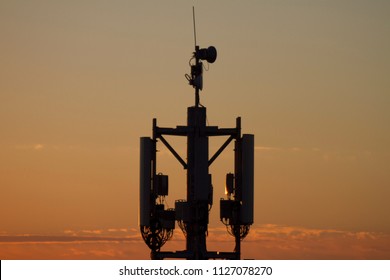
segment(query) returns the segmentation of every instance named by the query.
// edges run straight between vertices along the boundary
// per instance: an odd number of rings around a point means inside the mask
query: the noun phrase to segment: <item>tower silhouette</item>
[[[190,85],[195,89],[195,105],[187,108],[187,125],[170,128],[157,126],[157,120],[153,118],[153,137],[140,137],[140,198],[139,223],[141,234],[145,242],[151,250],[151,259],[177,258],[194,259],[241,259],[241,242],[249,232],[250,227],[253,223],[254,201],[254,134],[241,134],[241,117],[236,117],[236,126],[232,128],[222,128],[206,125],[206,108],[200,104],[200,92],[203,88],[203,61],[214,63],[217,57],[217,51],[215,47],[201,48],[196,45],[195,18],[193,13],[194,25],[195,50],[191,59],[191,75],[185,75]],[[234,173],[226,174],[226,198],[220,201],[220,219],[234,238],[236,247],[230,252],[207,251],[207,236],[209,220],[209,212],[213,203],[213,195],[212,176],[209,172],[209,167],[232,141],[234,141]],[[166,209],[164,199],[168,194],[168,176],[157,172],[157,143],[162,142],[187,171],[187,199],[175,200],[175,209]],[[186,238],[186,249],[181,251],[161,251],[162,246],[172,237],[175,226],[176,221]],[[180,156],[165,138],[166,135],[183,137],[187,137],[187,156],[186,161]],[[209,137],[224,136],[228,137],[222,146],[209,159]]]

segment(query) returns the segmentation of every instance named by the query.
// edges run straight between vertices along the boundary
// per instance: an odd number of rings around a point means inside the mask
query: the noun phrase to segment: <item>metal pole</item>
[[[189,107],[188,109],[187,164],[187,201],[189,204],[189,210],[190,216],[187,225],[187,251],[194,253],[192,259],[206,259],[207,255],[206,242],[206,235],[208,224],[208,205],[210,190],[210,182],[208,170],[208,138],[205,133],[206,127],[206,108],[202,107]]]
[[[236,132],[235,151],[235,159],[234,163],[235,169],[235,183],[234,198],[236,203],[235,215],[235,219],[233,227],[233,231],[235,239],[235,251],[239,257],[236,258],[240,259],[241,244],[240,227],[240,203],[242,195],[242,162],[241,141],[242,143],[241,136],[241,118],[237,116],[236,122],[236,126],[237,134]]]

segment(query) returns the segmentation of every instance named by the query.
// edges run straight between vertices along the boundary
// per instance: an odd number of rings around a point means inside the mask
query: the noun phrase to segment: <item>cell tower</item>
[[[216,47],[200,48],[196,43],[195,16],[193,8],[195,50],[190,61],[191,75],[185,75],[189,83],[195,90],[195,105],[187,109],[187,125],[174,128],[162,127],[157,126],[157,120],[153,118],[153,137],[140,137],[140,198],[139,221],[140,231],[145,242],[151,250],[151,259],[179,258],[188,259],[241,259],[241,241],[246,237],[253,222],[254,202],[254,134],[241,134],[241,117],[236,117],[236,126],[232,128],[222,128],[206,125],[206,108],[200,104],[199,92],[203,89],[203,60],[213,64],[217,57]],[[235,240],[235,249],[231,252],[224,252],[208,251],[206,242],[209,220],[209,212],[213,203],[213,195],[212,176],[209,172],[209,167],[232,141],[234,141],[234,173],[226,174],[226,198],[220,200],[220,219]],[[166,209],[164,197],[168,195],[168,176],[157,172],[157,142],[164,144],[187,172],[187,198],[176,200],[174,209]],[[176,221],[186,238],[186,249],[181,251],[161,251],[162,246],[172,237]],[[165,135],[187,137],[187,162],[179,155],[164,137]],[[227,136],[228,138],[212,157],[209,157],[209,137]]]

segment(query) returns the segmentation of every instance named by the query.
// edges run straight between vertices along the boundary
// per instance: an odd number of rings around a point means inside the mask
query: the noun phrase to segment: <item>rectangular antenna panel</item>
[[[175,219],[178,221],[188,222],[190,218],[189,211],[189,205],[187,201],[180,200],[176,200],[178,201],[175,201]]]
[[[231,222],[233,218],[233,213],[234,201],[232,200],[225,200],[221,199],[220,202],[220,218],[221,220],[226,219],[230,221],[228,222]]]
[[[254,134],[244,134],[242,138],[242,196],[241,219],[241,223],[245,225],[253,224],[254,218],[253,219],[254,213]]]
[[[152,159],[152,139],[148,137],[141,137],[140,140],[140,183],[139,220],[139,226],[150,226],[151,190],[151,175],[152,169],[151,165]]]
[[[168,195],[168,176],[166,175],[161,174],[157,174],[156,177],[156,193],[157,195],[166,196]]]
[[[235,174],[230,173],[226,174],[226,179],[225,190],[225,194],[229,196],[233,194],[234,188],[234,175]]]
[[[174,229],[175,227],[175,210],[173,209],[169,209],[167,210],[163,210],[163,211],[159,213],[159,218],[162,228],[167,229]]]

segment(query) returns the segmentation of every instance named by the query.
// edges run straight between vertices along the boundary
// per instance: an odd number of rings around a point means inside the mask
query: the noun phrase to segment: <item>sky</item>
[[[259,259],[390,259],[390,223],[388,219],[390,190],[390,78],[390,3],[386,1],[188,1],[103,1],[99,0],[63,1],[16,1],[2,0],[0,7],[0,259],[81,259],[86,258],[149,259],[149,252],[138,231],[139,161],[139,137],[152,135],[152,118],[157,118],[158,125],[169,127],[186,124],[186,108],[194,105],[194,95],[184,76],[190,69],[188,63],[194,49],[192,6],[196,9],[197,44],[201,47],[216,46],[218,59],[204,73],[204,87],[199,100],[207,109],[207,124],[222,127],[234,127],[236,117],[242,117],[242,132],[255,134],[255,221],[243,245],[243,257]],[[223,250],[234,247],[232,238],[228,235],[219,220],[218,200],[224,196],[224,175],[233,171],[233,148],[231,144],[212,166],[215,205],[211,212],[209,247]],[[170,184],[167,201],[172,208],[175,200],[185,198],[185,171],[172,155],[159,142],[158,171],[168,175]],[[173,240],[162,249],[184,249],[183,236],[177,226]],[[186,140],[167,137],[176,150],[184,157]],[[210,139],[210,154],[217,150],[225,139]]]

